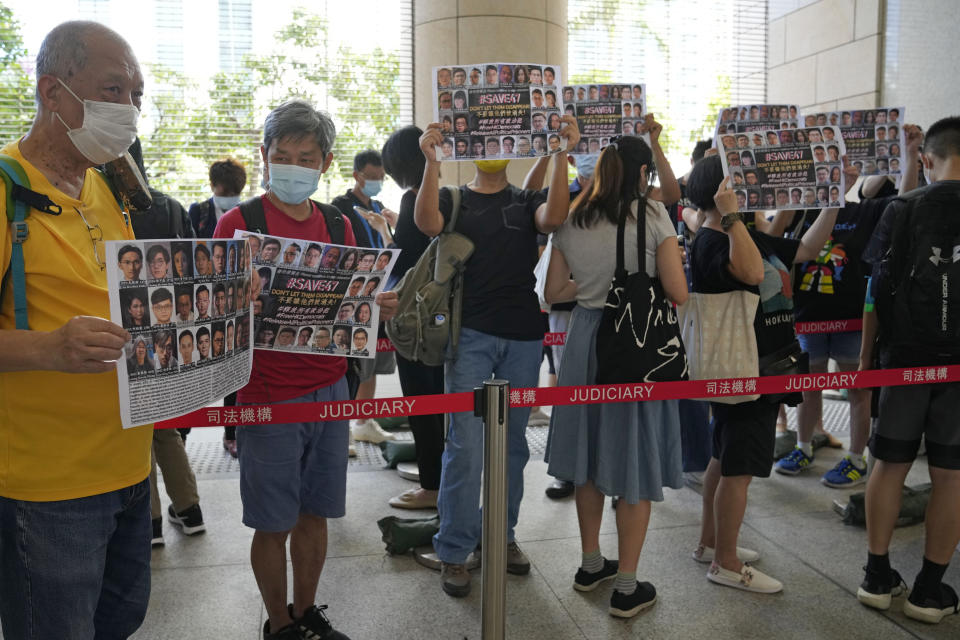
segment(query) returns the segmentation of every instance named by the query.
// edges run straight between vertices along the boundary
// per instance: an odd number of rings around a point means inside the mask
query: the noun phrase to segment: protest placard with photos
[[[720,136],[727,134],[733,134],[780,129],[796,128],[798,124],[798,106],[793,104],[753,104],[732,106],[721,110],[718,115],[714,139],[715,145],[719,147],[718,141]]]
[[[850,163],[858,168],[861,175],[890,175],[898,186],[906,160],[905,141],[902,126],[905,116],[905,107],[886,107],[866,110],[850,110],[804,114],[804,126],[820,127],[826,124],[839,127],[840,132],[846,146],[846,154]]]
[[[130,331],[131,337],[117,366],[122,424],[127,428],[179,416],[204,407],[241,388],[249,380],[252,364],[252,318],[249,292],[251,275],[250,246],[243,240],[175,240],[111,241],[106,243],[107,256],[117,258],[117,268],[108,270],[111,319]]]
[[[592,83],[563,86],[562,99],[564,114],[576,117],[581,136],[580,142],[570,153],[574,155],[595,154],[608,145],[612,137],[619,135],[637,135],[646,113],[646,92],[645,85],[641,83],[617,82],[619,83]],[[649,142],[649,136],[643,137]]]
[[[380,308],[374,301],[375,296],[383,290],[399,254],[399,249],[363,248],[263,235],[237,230],[234,237],[252,239],[253,244],[260,247],[259,253],[251,257],[260,280],[261,290],[253,301],[255,349],[364,358],[375,358],[378,333]]]
[[[565,146],[559,135],[561,110],[558,88],[561,83],[561,68],[556,64],[487,62],[478,64],[439,66],[432,69],[434,121],[440,123],[444,137],[442,145],[437,152],[437,159],[444,161],[462,161],[542,156],[561,151]]]
[[[740,211],[843,206],[846,189],[842,167],[842,157],[845,153],[844,143],[837,127],[824,126],[801,129],[786,128],[722,134],[719,139],[719,152],[725,176],[729,176],[736,193]]]

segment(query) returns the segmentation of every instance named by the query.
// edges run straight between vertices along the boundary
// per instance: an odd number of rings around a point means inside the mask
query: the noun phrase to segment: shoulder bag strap
[[[14,294],[14,304],[16,328],[20,330],[29,330],[26,293],[24,253],[22,243],[28,238],[28,227],[26,219],[30,209],[23,200],[14,197],[15,186],[29,189],[30,184],[27,176],[20,164],[12,158],[2,155],[0,159],[0,177],[4,182],[6,194],[6,214],[11,227],[12,250],[9,270],[12,278]]]
[[[260,196],[256,196],[242,202],[238,205],[245,224],[246,230],[256,233],[263,234],[268,234],[268,232],[262,200]]]
[[[345,226],[344,217],[341,211],[336,207],[315,201],[312,201],[320,210],[324,217],[327,229],[333,244],[344,245],[345,241]]]
[[[462,195],[460,187],[456,186],[446,186],[442,188],[447,190],[451,197],[452,204],[450,220],[446,226],[443,232],[451,232],[455,230],[460,210]]]

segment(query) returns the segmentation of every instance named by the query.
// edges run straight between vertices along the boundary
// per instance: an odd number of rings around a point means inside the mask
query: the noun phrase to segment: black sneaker
[[[274,633],[271,633],[269,629],[269,619],[264,623],[263,634],[263,640],[302,640],[303,637],[294,622],[280,629]]]
[[[195,504],[182,512],[178,513],[174,511],[172,503],[168,508],[168,518],[171,523],[181,527],[184,534],[189,535],[195,535],[205,531],[205,527],[201,510],[199,504]]]
[[[957,614],[960,609],[960,602],[958,602],[958,596],[952,587],[941,582],[938,593],[928,593],[915,587],[904,604],[903,613],[910,618],[931,624],[937,624],[947,615]]]
[[[304,611],[304,615],[294,621],[294,625],[298,630],[303,640],[349,640],[348,636],[335,630],[323,612],[327,609],[327,605],[312,605]],[[293,618],[293,606],[289,604],[289,611]]]
[[[575,489],[574,483],[572,482],[556,479],[554,479],[545,491],[546,497],[553,499],[562,499],[568,497],[574,493]]]
[[[906,584],[898,572],[892,569],[886,576],[869,570],[864,566],[865,576],[858,590],[857,595],[858,600],[864,605],[881,610],[889,609],[892,598],[902,595],[906,590]]]
[[[655,604],[657,597],[655,588],[651,583],[637,581],[634,593],[627,595],[615,590],[612,592],[610,606],[608,611],[612,615],[616,617],[626,618],[633,617],[642,610]]]
[[[162,535],[162,518],[156,518],[152,520],[152,533],[151,546],[153,547],[164,546],[164,541]]]
[[[600,583],[615,578],[619,565],[618,560],[609,560],[604,558],[604,564],[602,569],[596,572],[590,573],[579,568],[574,579],[574,589],[579,591],[586,592],[594,590]]]

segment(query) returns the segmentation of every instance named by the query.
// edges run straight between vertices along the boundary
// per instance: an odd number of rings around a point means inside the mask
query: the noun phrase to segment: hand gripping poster
[[[571,155],[597,154],[610,143],[610,139],[618,135],[638,135],[646,112],[646,89],[643,83],[595,83],[563,86],[561,97],[565,114],[576,117],[581,135],[581,139]],[[649,143],[649,136],[643,134],[644,139]]]
[[[905,139],[902,127],[905,116],[905,110],[902,106],[863,110],[851,110],[804,114],[804,127],[838,126],[846,147],[846,154],[850,163],[858,168],[861,175],[865,176],[878,175],[890,175],[898,187],[906,161]]]
[[[363,248],[263,235],[237,230],[234,237],[247,239],[251,247],[253,268],[258,274],[261,290],[253,299],[254,345],[255,349],[309,354],[372,358],[376,355],[380,308],[373,299],[384,287],[400,253],[399,249]]]
[[[720,134],[718,144],[724,175],[731,178],[730,183],[736,192],[739,211],[788,210],[821,207],[843,207],[846,188],[841,159],[846,151],[839,127],[825,126],[799,129],[790,128],[724,133]]]
[[[466,161],[482,159],[502,159],[543,156],[562,150],[566,146],[560,137],[562,106],[558,91],[562,81],[560,67],[554,64],[487,62],[486,63],[433,67],[431,76],[433,89],[434,121],[440,123],[444,137],[443,142],[437,153],[437,159],[444,161]]]
[[[112,320],[132,334],[117,365],[122,425],[127,428],[178,416],[204,407],[239,389],[249,381],[252,364],[252,318],[250,300],[251,264],[249,246],[242,240],[148,240],[144,241],[111,241],[107,243],[107,255],[117,266],[107,270]]]

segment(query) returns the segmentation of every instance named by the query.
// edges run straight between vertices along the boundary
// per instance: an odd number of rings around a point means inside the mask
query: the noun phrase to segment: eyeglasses
[[[103,233],[99,224],[91,226],[80,209],[76,207],[74,207],[87,229],[93,248],[93,252],[97,263],[101,271],[104,271],[106,266],[105,261],[105,248],[103,245]],[[101,258],[98,247],[98,241],[104,251],[104,258]]]

